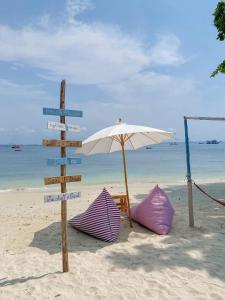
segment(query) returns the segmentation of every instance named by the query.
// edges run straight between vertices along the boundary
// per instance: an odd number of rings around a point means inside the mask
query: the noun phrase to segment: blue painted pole
[[[192,184],[191,171],[190,154],[189,141],[188,130],[188,126],[187,119],[188,118],[184,117],[184,123],[185,137],[186,155],[187,174],[187,179],[188,197],[189,216],[189,225],[190,227],[194,227],[194,222],[193,205],[193,199]]]
[[[187,120],[184,116],[184,123],[185,135],[185,139],[186,153],[186,157],[187,173],[187,179],[190,180],[191,178],[191,174],[190,157],[189,140],[188,131],[188,127]]]

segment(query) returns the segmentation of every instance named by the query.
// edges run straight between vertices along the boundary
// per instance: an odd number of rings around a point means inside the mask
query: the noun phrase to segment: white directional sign
[[[48,128],[49,129],[62,131],[79,132],[80,130],[80,126],[76,125],[65,124],[57,122],[49,121],[48,122],[47,126]]]
[[[45,195],[44,197],[44,201],[45,203],[59,201],[67,201],[65,200],[80,198],[80,192],[73,192],[69,193],[64,193],[56,195]]]

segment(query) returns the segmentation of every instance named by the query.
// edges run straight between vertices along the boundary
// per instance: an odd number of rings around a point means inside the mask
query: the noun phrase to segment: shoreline
[[[12,188],[0,189],[0,195],[6,193],[41,193],[60,193],[60,187],[55,185],[56,186],[47,187],[43,185],[43,187],[20,187]],[[78,183],[73,187],[71,187],[68,183],[67,188],[68,191],[73,191],[76,189],[83,190],[87,188],[89,189],[91,188],[95,189],[98,188],[100,189],[104,187],[113,188],[121,188],[125,187],[123,182],[116,181],[111,183],[107,182],[99,183]],[[155,182],[151,180],[151,181],[147,182],[149,181],[138,182],[134,183],[132,180],[129,184],[130,188],[131,187],[135,185],[149,186],[153,186],[157,184],[162,187],[181,186],[186,186],[187,183],[186,180],[180,180],[166,181],[166,180],[158,182]],[[199,179],[195,182],[202,185],[215,184],[225,183],[225,178],[224,180],[220,179],[216,178],[218,179]]]

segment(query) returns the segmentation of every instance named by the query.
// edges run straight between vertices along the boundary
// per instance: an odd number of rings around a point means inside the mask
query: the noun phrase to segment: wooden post
[[[61,233],[62,253],[62,258],[63,272],[67,272],[69,271],[68,260],[68,249],[67,228],[67,201],[65,200],[66,201],[61,201]],[[61,83],[60,94],[60,109],[65,109],[65,87],[66,83],[64,79]],[[60,166],[61,170],[60,172],[60,176],[66,176],[66,164]],[[66,147],[61,147],[61,156],[62,158],[66,157]],[[66,182],[62,183],[61,184],[61,193],[66,193]],[[61,131],[61,141],[66,140],[66,131]],[[65,116],[60,116],[60,123],[65,124]]]
[[[187,175],[187,180],[188,198],[189,216],[189,225],[190,227],[194,227],[194,220],[193,205],[193,201],[192,182],[191,174],[190,155],[189,145],[188,128],[187,119],[188,118],[184,117],[184,122],[185,136],[186,154]]]
[[[127,176],[126,165],[125,149],[124,146],[124,138],[122,134],[121,136],[121,142],[122,152],[123,162],[124,172],[125,182],[126,192],[128,204],[128,212],[130,227],[132,228],[133,226],[131,218],[130,203],[129,197],[128,184]]]
[[[81,164],[81,159],[77,157],[67,157],[66,148],[69,147],[82,147],[82,141],[66,140],[66,131],[79,132],[80,127],[76,125],[70,125],[65,122],[66,117],[83,117],[83,112],[78,110],[65,109],[65,88],[66,84],[65,80],[62,79],[60,89],[60,108],[43,108],[43,115],[51,115],[60,117],[60,122],[56,122],[48,121],[48,128],[60,131],[60,140],[48,139],[44,139],[42,143],[44,146],[51,147],[60,147],[60,157],[54,158],[49,158],[47,161],[47,165],[52,166],[60,166],[60,176],[54,177],[45,177],[44,180],[45,185],[56,184],[61,184],[61,194],[57,195],[50,195],[44,196],[44,202],[47,203],[55,201],[61,201],[61,238],[62,256],[62,260],[63,272],[69,272],[68,257],[67,225],[67,199],[75,199],[81,197],[79,192],[66,193],[66,184],[69,182],[74,182],[81,181],[81,175],[74,175],[66,176],[66,165],[77,164]]]

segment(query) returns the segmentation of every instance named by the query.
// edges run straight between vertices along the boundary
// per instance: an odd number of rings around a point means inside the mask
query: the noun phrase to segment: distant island
[[[205,142],[201,142],[203,141],[198,142],[198,144],[218,144],[222,142],[220,141],[218,141],[214,139],[212,140],[208,140]]]
[[[208,140],[207,139],[206,144],[219,144],[220,142],[221,141],[213,140]]]

